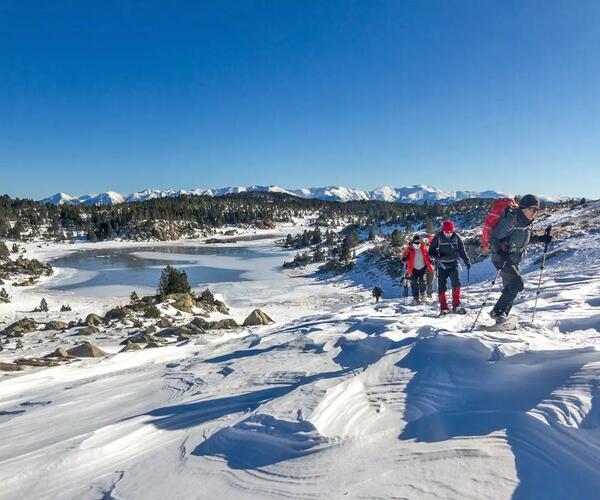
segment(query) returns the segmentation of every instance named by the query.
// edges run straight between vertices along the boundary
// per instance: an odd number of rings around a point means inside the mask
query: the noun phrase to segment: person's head
[[[536,214],[540,208],[540,202],[536,195],[528,194],[522,197],[519,203],[519,207],[523,212],[527,219],[532,220],[534,219]]]
[[[442,230],[443,234],[447,237],[451,237],[455,230],[455,227],[453,222],[449,220],[447,220],[443,222],[442,226]]]
[[[414,235],[412,240],[412,244],[415,246],[420,246],[421,242],[421,239],[419,235]]]

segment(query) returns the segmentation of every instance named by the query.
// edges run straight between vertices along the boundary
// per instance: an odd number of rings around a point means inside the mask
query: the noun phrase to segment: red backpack
[[[487,215],[484,221],[482,233],[481,243],[485,253],[489,252],[490,248],[489,240],[494,228],[504,214],[507,208],[518,208],[517,202],[512,198],[501,198],[494,201],[491,210]]]

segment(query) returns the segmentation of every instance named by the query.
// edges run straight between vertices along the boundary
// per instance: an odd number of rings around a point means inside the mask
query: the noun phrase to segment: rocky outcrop
[[[44,330],[63,330],[67,329],[69,325],[66,322],[57,320],[52,320],[54,321],[50,321],[45,325]]]
[[[85,342],[71,349],[67,350],[67,353],[72,356],[79,357],[89,357],[96,358],[103,357],[108,354],[96,346],[88,342]]]
[[[259,309],[255,309],[243,322],[243,326],[253,326],[266,325],[270,324],[274,322],[268,315]]]
[[[171,305],[175,308],[183,312],[192,313],[192,309],[196,306],[196,302],[192,294],[188,293],[179,293],[175,294],[170,294],[166,296],[166,299],[173,301]]]
[[[127,340],[125,346],[118,352],[126,352],[140,350],[141,348],[138,344],[133,342],[129,340]]]
[[[188,326],[192,325],[199,328],[203,330],[213,330],[232,329],[239,328],[240,325],[232,318],[227,318],[215,321],[208,321],[202,318],[195,318]]]
[[[10,372],[14,371],[18,371],[22,370],[22,367],[12,363],[8,363],[0,362],[0,371]]]
[[[103,322],[102,318],[98,315],[93,313],[89,313],[91,314],[88,314],[85,320],[85,324],[89,326],[100,326]]]
[[[78,328],[74,334],[75,335],[83,335],[87,336],[92,335],[99,332],[100,331],[97,327],[93,326],[83,326],[85,327]]]
[[[19,337],[23,336],[23,334],[32,332],[37,330],[37,323],[33,319],[29,318],[24,318],[17,321],[6,327],[2,332],[9,337]]]

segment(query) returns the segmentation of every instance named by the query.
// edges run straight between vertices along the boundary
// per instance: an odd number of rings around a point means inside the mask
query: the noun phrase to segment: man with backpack
[[[452,312],[459,314],[465,314],[466,310],[462,307],[460,298],[461,294],[461,286],[459,274],[460,269],[458,259],[461,258],[464,262],[467,268],[470,269],[471,265],[470,259],[467,254],[462,240],[455,230],[454,223],[449,220],[442,223],[442,229],[434,237],[429,247],[429,253],[432,258],[436,259],[436,265],[438,276],[438,291],[440,306],[440,314],[444,315],[449,312],[449,308],[446,295],[447,285],[448,278],[450,279],[452,290]]]
[[[402,260],[406,262],[407,271],[407,275],[410,276],[413,299],[415,304],[426,301],[425,292],[426,290],[425,275],[428,271],[432,271],[433,268],[429,259],[426,245],[421,240],[420,235],[415,235],[411,243],[403,254]]]
[[[501,295],[489,315],[499,323],[505,322],[512,307],[516,297],[524,288],[524,281],[520,273],[519,267],[522,256],[529,243],[550,243],[552,237],[549,233],[539,236],[532,233],[532,225],[535,217],[540,208],[540,201],[535,195],[527,194],[520,201],[517,206],[515,201],[505,207],[503,213],[491,229],[485,226],[482,238],[482,243],[486,251],[486,241],[490,241],[488,247],[491,251],[491,259],[503,280],[503,289]],[[494,211],[493,207],[486,221]]]

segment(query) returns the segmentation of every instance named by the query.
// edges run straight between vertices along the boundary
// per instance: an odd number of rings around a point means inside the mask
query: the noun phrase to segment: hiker
[[[433,285],[435,278],[435,263],[433,257],[428,253],[432,267],[432,271],[427,270],[426,275],[426,290],[427,296],[430,300],[433,296]],[[426,241],[426,245],[428,249],[435,235],[436,234],[430,234]]]
[[[376,301],[377,304],[383,295],[383,289],[378,285],[377,285],[373,288],[372,293],[372,294]]]
[[[441,230],[434,237],[429,248],[429,253],[432,258],[436,259],[436,266],[438,277],[438,292],[441,315],[447,314],[449,310],[446,294],[448,278],[450,279],[452,290],[452,312],[465,315],[466,311],[461,304],[461,286],[459,274],[460,268],[458,260],[460,257],[463,260],[468,270],[471,266],[470,259],[465,250],[464,244],[460,236],[456,233],[454,223],[449,220],[443,222]]]
[[[402,260],[406,262],[407,274],[410,278],[411,282],[411,287],[413,298],[413,303],[420,303],[426,301],[425,292],[426,288],[425,275],[427,271],[434,271],[429,258],[427,248],[424,242],[422,242],[419,235],[415,235],[402,257]]]
[[[527,194],[518,202],[518,207],[510,206],[505,209],[504,213],[491,232],[489,240],[491,252],[491,259],[493,264],[499,272],[503,282],[503,289],[500,297],[490,313],[491,317],[498,323],[505,322],[516,297],[524,288],[524,281],[520,273],[519,267],[522,256],[529,243],[550,243],[552,239],[551,234],[535,235],[532,231],[532,224],[536,215],[540,208],[540,201],[535,195]]]

